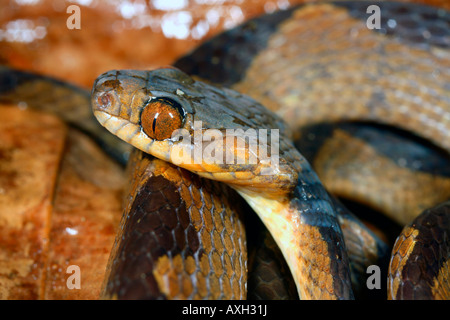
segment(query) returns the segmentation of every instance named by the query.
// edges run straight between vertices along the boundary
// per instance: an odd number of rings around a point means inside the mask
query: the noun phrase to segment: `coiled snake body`
[[[103,298],[241,299],[247,296],[247,259],[245,232],[242,222],[249,209],[232,189],[241,195],[259,216],[272,235],[287,262],[301,299],[351,299],[360,294],[366,278],[356,275],[372,264],[383,264],[388,252],[387,246],[351,214],[340,202],[330,195],[320,181],[335,169],[338,187],[328,183],[334,194],[357,199],[365,187],[353,183],[356,177],[352,176],[349,183],[342,183],[340,172],[361,171],[361,177],[370,170],[359,164],[372,159],[377,142],[413,156],[402,156],[400,166],[381,156],[379,166],[372,164],[376,188],[368,186],[367,204],[386,213],[403,224],[411,223],[398,239],[391,260],[388,281],[390,299],[449,299],[449,215],[448,154],[450,148],[449,69],[449,13],[445,10],[405,3],[375,3],[381,10],[381,30],[369,30],[366,24],[368,4],[363,2],[338,2],[327,4],[306,5],[258,18],[214,38],[174,64],[178,67],[146,71],[110,71],[97,78],[92,93],[93,113],[99,122],[115,135],[143,152],[133,151],[128,164],[129,181],[124,215],[110,259],[103,291]],[[40,92],[57,86],[64,104],[74,100],[72,112],[89,104],[85,93],[49,79],[3,69],[0,78],[2,84],[1,101],[16,101],[16,95],[22,95],[30,107],[42,108],[28,86],[38,82]],[[62,111],[62,116],[93,135],[105,149],[122,160],[130,148],[97,128],[90,115]],[[252,153],[249,141],[240,133],[252,129],[279,129],[279,141],[255,141],[268,144],[269,156],[278,146],[279,160],[277,164]],[[431,141],[432,147],[419,147],[405,138],[403,132],[378,136],[378,129],[359,129],[351,124],[324,130],[330,123],[340,121],[368,121],[401,128]],[[219,162],[195,161],[195,148],[201,141],[203,154],[211,145],[211,131],[222,138],[213,140],[225,148],[227,137],[244,147],[230,149],[233,160]],[[428,200],[415,202],[411,192],[386,198],[384,185],[395,185],[398,171],[405,180],[408,173],[420,190],[430,190]],[[273,253],[258,254],[250,259],[263,273],[259,292],[248,296],[269,297],[268,292],[282,285],[277,271],[270,277],[264,259]],[[336,145],[332,155],[316,148],[320,139],[326,140],[327,131]],[[325,173],[319,178],[293,141],[310,161],[321,157]],[[350,139],[363,156],[349,156],[342,144]],[[176,161],[181,143],[190,139],[183,161]],[[288,283],[278,296],[293,297]],[[433,170],[425,170],[421,164],[424,158],[432,162]],[[171,136],[176,129],[185,129],[183,139]],[[275,246],[268,235],[264,241],[268,248]],[[409,159],[417,171],[406,170]],[[386,173],[390,165],[397,167],[394,174]],[[256,280],[250,274],[249,286]],[[318,131],[309,130],[318,124]]]
[[[428,139],[441,148],[449,151],[450,117],[448,90],[448,58],[447,12],[421,6],[379,2],[384,23],[381,33],[373,32],[359,19],[365,16],[366,4],[353,2],[330,4],[305,6],[258,19],[215,38],[175,64],[187,73],[212,81],[220,86],[205,83],[176,69],[166,68],[150,71],[111,71],[100,76],[94,85],[92,99],[94,113],[100,123],[117,136],[141,150],[165,161],[172,162],[202,177],[224,182],[237,191],[258,214],[275,239],[290,267],[301,299],[353,299],[347,254],[334,203],[308,163],[293,145],[288,129],[280,118],[265,107],[277,113],[294,129],[319,122],[342,120],[364,120],[396,125]],[[238,161],[221,163],[195,162],[194,144],[211,142],[211,138],[204,135],[210,129],[225,134],[219,140],[222,147],[227,147],[225,140],[232,137],[236,142],[243,137],[229,135],[227,129],[279,129],[279,165],[274,169],[260,156],[252,166],[248,161],[253,155],[247,148],[233,149],[233,155]],[[171,134],[182,128],[193,141],[181,162],[176,161],[182,139]],[[437,256],[444,271],[448,262],[448,251]],[[448,228],[444,224],[442,245],[448,245]],[[422,25],[420,33],[410,27],[412,22]],[[448,204],[439,210],[448,218]],[[261,174],[270,168],[273,174]],[[239,91],[229,90],[222,86],[229,86]],[[391,294],[396,295],[398,282]],[[196,129],[201,137],[196,139]]]

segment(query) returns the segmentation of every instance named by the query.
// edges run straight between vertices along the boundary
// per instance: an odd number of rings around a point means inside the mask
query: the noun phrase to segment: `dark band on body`
[[[301,130],[300,138],[295,142],[296,146],[306,158],[306,159],[312,163],[317,154],[328,139],[333,139],[333,135],[335,131],[340,130],[347,133],[351,136],[366,143],[376,150],[381,155],[390,159],[395,163],[414,172],[420,172],[447,177],[450,177],[450,158],[447,153],[429,142],[406,131],[388,126],[376,124],[362,123],[352,122],[354,123],[340,123],[336,124],[324,123],[314,125],[306,127]]]
[[[199,244],[197,234],[189,231],[190,219],[186,206],[178,192],[178,188],[171,182],[161,176],[151,176],[137,193],[124,226],[122,238],[111,266],[111,270],[104,294],[108,297],[113,297],[119,299],[165,299],[170,298],[161,292],[153,271],[156,267],[158,259],[164,256],[172,257],[183,252],[183,256],[191,255],[198,250]]]
[[[372,1],[368,2],[362,1],[339,1],[334,3],[335,6],[346,8],[351,16],[365,22],[373,13],[367,13],[367,8],[372,5],[377,5],[380,9],[380,28],[374,28],[373,31],[377,32],[400,39],[414,45],[418,45],[427,49],[431,46],[446,48],[450,48],[450,12],[443,9],[421,4],[400,2],[392,2]]]
[[[345,266],[349,266],[349,262],[341,229],[336,216],[334,214],[334,206],[327,192],[314,173],[311,169],[304,167],[300,178],[293,192],[293,198],[291,201],[290,206],[299,212],[302,223],[317,229],[320,234],[322,239],[327,245],[327,255],[330,259],[330,272],[333,277],[333,285],[336,296],[346,299],[354,299],[351,289],[351,282],[349,273]]]
[[[433,297],[432,286],[436,286],[440,272],[444,277],[448,277],[448,268],[450,257],[450,203],[449,201],[434,208],[426,210],[417,218],[413,222],[409,227],[417,233],[414,237],[416,242],[412,251],[409,255],[407,262],[400,271],[402,280],[396,292],[396,299],[409,300],[416,300],[429,299]],[[445,281],[445,279],[440,280]]]
[[[271,36],[276,33],[280,24],[289,19],[296,10],[300,10],[306,6],[302,5],[262,16],[249,21],[240,26],[220,34],[200,46],[192,52],[175,62],[175,66],[189,74],[197,76],[225,86],[231,86],[245,78],[246,72],[256,56],[265,49]],[[444,48],[450,47],[450,13],[446,10],[418,4],[395,2],[338,1],[330,3],[340,8],[346,8],[351,16],[366,23],[371,15],[366,9],[371,5],[377,5],[380,9],[380,28],[372,30],[427,49],[433,46]]]
[[[291,16],[292,12],[296,9],[288,9],[290,10],[281,11],[250,20],[242,25],[220,34],[209,41],[203,44],[192,52],[175,62],[174,66],[191,75],[196,75],[221,85],[230,86],[239,81],[245,76],[245,72],[252,62],[254,57],[260,52],[264,50],[271,35],[277,31],[278,25]]]

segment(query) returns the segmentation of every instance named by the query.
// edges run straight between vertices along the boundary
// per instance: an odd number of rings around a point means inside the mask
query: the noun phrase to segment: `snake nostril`
[[[106,109],[110,108],[113,104],[114,99],[113,95],[109,92],[102,92],[104,93],[100,93],[97,97],[97,104],[100,109]]]

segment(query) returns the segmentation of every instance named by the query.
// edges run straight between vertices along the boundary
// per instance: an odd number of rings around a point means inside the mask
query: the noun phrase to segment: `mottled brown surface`
[[[107,261],[114,239],[121,212],[121,192],[123,185],[123,170],[111,160],[88,138],[72,129],[68,132],[65,124],[54,116],[29,110],[22,110],[16,106],[1,106],[0,111],[1,116],[0,143],[1,156],[0,171],[1,206],[0,221],[2,230],[0,242],[0,299],[94,299],[98,297]],[[69,276],[65,271],[69,265],[79,266],[81,273],[81,290],[69,290],[65,284]]]
[[[0,103],[16,104],[22,108],[26,107],[31,109],[50,113],[57,116],[62,120],[88,134],[98,142],[105,151],[115,159],[124,163],[131,147],[124,143],[98,125],[90,109],[90,91],[81,88],[75,85],[70,81],[58,81],[53,78],[29,72],[14,69],[3,66],[0,69]]]
[[[20,29],[44,34],[42,39],[37,37],[25,43],[23,31],[16,32],[16,38],[9,36],[2,39],[1,44],[0,62],[22,69],[35,71],[65,79],[88,88],[99,74],[111,69],[146,69],[170,64],[178,57],[186,53],[206,38],[224,29],[229,28],[253,16],[289,6],[288,2],[245,0],[246,1],[228,0],[217,4],[188,1],[180,7],[170,8],[170,1],[152,1],[136,3],[132,2],[123,3],[100,0],[93,1],[88,5],[78,5],[81,9],[81,30],[69,30],[65,24],[70,14],[65,12],[70,3],[62,1],[45,0],[29,5],[21,5],[13,1],[3,0],[0,16],[0,29],[5,32],[9,30]],[[173,31],[170,25],[178,29]]]
[[[247,294],[247,256],[245,234],[238,207],[239,201],[234,200],[237,195],[224,186],[197,176],[180,168],[136,151],[133,155],[128,167],[130,181],[126,198],[125,211],[108,266],[107,276],[104,285],[103,298],[124,299],[245,299]]]
[[[170,64],[177,58],[191,50],[202,41],[225,29],[232,27],[252,17],[306,2],[318,2],[300,0],[282,1],[232,0],[222,1],[218,4],[210,3],[198,3],[192,0],[186,1],[185,5],[177,8],[167,9],[157,6],[154,1],[142,2],[138,5],[129,7],[130,11],[114,2],[102,0],[94,0],[88,5],[78,5],[81,9],[81,30],[69,30],[65,24],[70,14],[65,12],[70,3],[62,1],[42,0],[30,5],[21,5],[14,1],[3,0],[0,15],[0,29],[6,33],[10,30],[19,30],[14,38],[10,35],[1,39],[0,63],[26,70],[34,71],[68,80],[88,88],[99,74],[111,69],[142,68],[146,69]],[[415,0],[419,3],[428,3],[449,8],[448,0]],[[25,42],[24,32],[37,34],[29,42]],[[179,30],[175,34],[167,28],[167,24],[175,24]],[[167,5],[168,1],[159,2]]]
[[[46,278],[45,268],[49,239],[54,189],[65,140],[66,132],[66,126],[58,119],[52,116],[29,111],[20,110],[17,106],[9,106],[1,105],[0,110],[0,234],[0,299],[37,299],[43,297]]]
[[[50,229],[48,260],[46,268],[47,279],[44,299],[58,300],[87,299],[98,299],[105,272],[106,266],[115,237],[122,212],[122,194],[124,183],[124,170],[109,158],[88,138],[74,130],[70,129],[64,155],[57,181]],[[67,274],[67,268],[73,265],[78,266],[80,270],[81,282],[81,289],[68,289],[66,282],[71,273]]]

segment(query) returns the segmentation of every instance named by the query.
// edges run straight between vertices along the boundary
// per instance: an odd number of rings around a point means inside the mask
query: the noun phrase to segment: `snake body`
[[[448,77],[449,58],[448,53],[448,11],[420,5],[389,2],[374,2],[381,10],[382,23],[379,30],[367,28],[367,2],[337,2],[332,4],[305,6],[249,22],[242,27],[220,35],[177,62],[175,66],[186,72],[235,89],[254,98],[283,117],[293,129],[320,122],[350,120],[375,121],[399,127],[429,139],[439,146],[448,150],[449,144]],[[291,82],[284,79],[296,79]]]
[[[297,130],[322,121],[349,120],[370,120],[395,125],[431,140],[435,145],[448,151],[449,131],[448,88],[448,15],[446,11],[418,5],[393,3],[377,3],[382,9],[382,28],[380,34],[366,29],[364,21],[367,5],[354,2],[341,2],[332,4],[303,6],[259,18],[212,39],[174,65],[195,77],[171,68],[151,71],[115,71],[104,74],[96,81],[92,96],[95,115],[104,126],[127,142],[166,161],[171,161],[172,147],[177,143],[168,139],[151,139],[142,127],[141,112],[149,105],[180,112],[180,122],[192,134],[195,120],[202,120],[203,129],[226,129],[275,128],[280,130],[280,164],[276,175],[260,176],[257,172],[268,167],[260,161],[257,166],[234,165],[188,164],[185,168],[205,178],[222,181],[238,191],[253,207],[271,232],[289,264],[301,299],[352,299],[363,279],[354,276],[354,269],[363,270],[367,265],[379,263],[373,255],[386,253],[383,245],[328,194],[310,165],[294,146],[291,137],[300,138]],[[166,162],[135,153],[128,169],[131,176],[122,227],[111,256],[104,288],[104,298],[242,298],[246,296],[245,237],[241,231],[239,200],[232,204],[226,196],[234,197],[232,190],[191,174]],[[51,110],[94,136],[110,153],[124,163],[130,150],[128,145],[99,130],[88,111],[89,94],[72,86],[49,78],[2,68],[0,101],[22,103],[33,108]],[[393,285],[391,298],[447,298],[448,272],[448,211],[445,205],[426,213],[440,218],[419,219],[413,228],[433,219],[432,234],[442,237],[431,248],[440,252],[439,259],[424,263],[436,266],[424,278],[436,288],[426,296],[410,294],[425,270],[408,269],[409,257],[423,255],[419,244],[398,259],[394,251],[389,280]],[[415,244],[422,233],[410,227],[400,238]],[[370,247],[368,261],[353,254],[359,247]],[[209,214],[200,209],[212,209],[214,227],[208,222]],[[154,126],[152,134],[160,138],[165,133]],[[295,296],[289,288],[283,292],[285,298]],[[236,152],[236,156],[248,160],[249,154]],[[442,200],[448,193],[444,191],[434,201]],[[268,297],[263,284],[261,297]],[[75,110],[74,116],[60,110]],[[152,216],[158,223],[146,223]],[[400,239],[396,248],[405,248]],[[189,194],[181,191],[188,184]],[[366,232],[363,240],[356,235]],[[42,92],[50,92],[43,100]],[[161,194],[168,203],[161,203]],[[217,83],[212,85],[199,80]]]
[[[431,140],[437,145],[448,150],[448,99],[445,88],[446,73],[435,68],[448,66],[445,31],[442,25],[430,26],[430,17],[446,15],[421,6],[408,7],[409,17],[428,19],[426,26],[430,34],[419,41],[421,46],[408,47],[408,56],[403,55],[399,49],[412,39],[403,40],[402,33],[388,32],[392,38],[373,33],[367,34],[367,27],[355,19],[365,6],[354,2],[331,5],[307,6],[256,20],[212,40],[175,65],[190,73],[206,78],[214,82],[230,86],[260,101],[269,108],[280,113],[291,127],[302,127],[306,123],[314,123],[324,120],[367,120],[399,125]],[[280,128],[280,165],[275,176],[259,176],[255,173],[265,168],[262,160],[252,167],[229,165],[192,164],[182,163],[178,165],[202,176],[225,182],[238,191],[259,215],[274,237],[289,265],[301,298],[353,298],[346,251],[334,204],[307,162],[293,147],[283,122],[257,102],[235,91],[210,85],[193,79],[186,74],[172,69],[160,69],[152,71],[113,71],[100,76],[94,85],[93,94],[94,113],[101,124],[127,142],[166,161],[170,161],[173,150],[178,141],[169,136],[157,136],[153,121],[153,133],[142,127],[140,115],[158,101],[167,100],[170,106],[176,105],[180,119],[173,129],[184,129],[193,134],[195,120],[203,120],[200,130],[215,129],[222,132],[226,129]],[[401,5],[380,3],[384,16],[400,23]],[[318,13],[332,22],[323,23],[325,29],[307,33],[309,19],[314,23]],[[318,100],[319,92],[346,92],[349,82],[353,83],[353,90],[336,98]],[[349,64],[357,61],[373,63],[360,72],[348,72]],[[299,34],[319,40],[327,44],[320,48],[316,42],[309,46],[307,41],[299,43]],[[407,95],[415,87],[427,87],[422,96],[415,98]],[[405,76],[406,66],[415,70],[413,80]],[[299,81],[282,81],[282,77],[290,77]],[[389,81],[396,80],[402,85],[394,86]],[[393,107],[403,99],[400,109]]]
[[[245,233],[241,216],[243,211],[230,203],[238,203],[237,196],[231,189],[214,181],[202,179],[188,171],[141,153],[133,152],[129,162],[129,175],[131,179],[125,209],[124,218],[112,252],[104,285],[103,298],[138,299],[244,299],[246,295],[247,271],[247,254]]]
[[[449,176],[449,158],[448,153],[434,147],[425,141],[421,141],[404,132],[389,127],[363,123],[323,123],[306,127],[301,130],[300,137],[296,142],[296,146],[310,162],[329,191],[333,194],[345,199],[363,204],[387,216],[401,226],[409,224],[423,211],[449,199],[450,195]]]
[[[450,203],[446,202],[435,207],[425,211],[420,215],[410,224],[406,226],[401,234],[398,238],[393,249],[393,253],[389,267],[389,274],[388,283],[389,287],[388,296],[389,299],[415,300],[430,299],[449,300],[450,288],[448,280],[449,276],[449,271],[450,221],[449,217]]]

